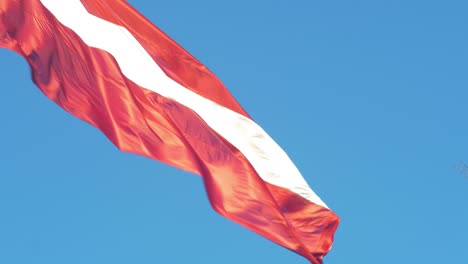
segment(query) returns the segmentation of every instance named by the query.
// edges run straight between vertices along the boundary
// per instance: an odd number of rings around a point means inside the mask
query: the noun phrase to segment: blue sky
[[[172,1],[129,1],[213,71],[257,122],[286,150],[312,187],[341,218],[342,222],[335,236],[335,245],[324,263],[392,264],[397,263],[463,263],[468,261],[468,178],[455,168],[461,162],[468,163],[468,2],[464,0],[389,1],[373,0],[350,1],[276,0],[199,1],[176,0]],[[16,264],[173,263],[308,263],[305,259],[219,216],[210,208],[200,178],[145,158],[120,152],[96,129],[69,115],[43,96],[31,82],[29,70],[24,60],[14,53],[1,49],[0,54],[0,76],[2,81],[0,175],[0,263]]]

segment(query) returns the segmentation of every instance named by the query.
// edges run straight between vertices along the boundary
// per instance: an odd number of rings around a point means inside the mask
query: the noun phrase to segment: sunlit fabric
[[[318,264],[331,248],[335,231],[340,220],[311,189],[287,155],[259,125],[254,122],[230,94],[217,77],[176,43],[123,0],[0,0],[0,46],[17,52],[27,60],[32,70],[33,81],[45,95],[73,115],[97,127],[121,150],[146,156],[173,166],[202,176],[211,205],[221,215],[305,257],[312,263]]]

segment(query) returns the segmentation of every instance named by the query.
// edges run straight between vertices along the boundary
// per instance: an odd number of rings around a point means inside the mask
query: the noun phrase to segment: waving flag
[[[208,69],[123,0],[0,0],[0,46],[16,51],[27,60],[32,70],[33,81],[45,95],[73,115],[97,127],[121,150],[146,156],[202,176],[211,205],[218,213],[303,256],[313,263],[318,264],[331,247],[339,219],[311,189],[287,155],[263,129],[252,120],[221,83]]]

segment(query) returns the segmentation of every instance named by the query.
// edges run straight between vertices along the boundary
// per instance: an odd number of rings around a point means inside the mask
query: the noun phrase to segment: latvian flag
[[[24,57],[31,67],[33,81],[45,95],[71,114],[97,127],[121,150],[145,156],[202,176],[211,205],[218,213],[280,245],[296,252],[315,264],[319,264],[332,246],[333,236],[340,220],[311,189],[288,156],[266,132],[252,120],[213,73],[133,8],[126,1],[116,0],[0,0],[0,46],[15,51]]]

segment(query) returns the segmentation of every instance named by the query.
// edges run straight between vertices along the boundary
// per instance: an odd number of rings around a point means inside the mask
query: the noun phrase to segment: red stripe
[[[17,51],[26,58],[32,69],[34,82],[47,96],[73,115],[97,127],[115,144],[122,150],[146,156],[185,170],[202,175],[210,201],[214,209],[224,216],[307,258],[313,263],[319,263],[331,247],[334,233],[339,221],[338,217],[331,211],[314,204],[287,190],[264,182],[240,152],[206,125],[193,111],[184,106],[138,86],[123,76],[113,57],[104,51],[88,47],[75,33],[63,26],[35,0],[5,1],[0,3],[0,36],[4,36],[0,45]],[[152,48],[152,55],[160,60],[167,60],[165,71],[177,76],[177,81],[231,109],[244,113],[220,82],[195,59],[186,66],[178,66],[180,58],[168,53],[182,50],[179,46],[171,47],[172,40],[158,30],[166,40],[165,55],[158,57],[157,48]],[[118,20],[130,21],[127,26],[140,23],[144,18],[136,19],[137,13],[124,2],[114,1],[114,15],[124,13]],[[157,42],[151,44],[147,36],[145,47],[158,47]],[[209,89],[222,90],[217,93],[203,88],[203,84],[212,85]],[[93,10],[104,10],[108,7],[96,4]],[[195,80],[198,73],[204,79],[199,82]],[[89,8],[91,1],[85,1]],[[195,74],[189,71],[195,68]],[[190,56],[186,52],[183,57]]]
[[[108,0],[104,1],[100,0],[80,0],[89,12],[96,16],[113,23],[127,28],[158,64],[165,73],[176,82],[198,94],[238,113],[248,117],[248,115],[221,82],[209,69],[190,54],[162,31],[143,16],[131,6],[124,1]]]

